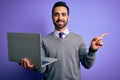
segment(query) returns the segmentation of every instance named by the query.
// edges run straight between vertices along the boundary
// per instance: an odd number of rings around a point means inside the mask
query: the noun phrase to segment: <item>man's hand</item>
[[[93,38],[93,40],[91,42],[90,48],[95,51],[99,49],[99,48],[103,46],[102,38],[108,35],[108,33],[103,33],[105,34],[101,34],[100,36]]]
[[[35,67],[30,60],[31,59],[26,58],[22,58],[21,65],[23,67],[27,69],[33,69]]]

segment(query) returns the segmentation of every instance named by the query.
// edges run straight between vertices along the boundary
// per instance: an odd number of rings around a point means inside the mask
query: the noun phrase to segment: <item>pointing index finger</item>
[[[99,38],[101,39],[106,36],[108,35],[108,33],[104,33],[100,35]]]

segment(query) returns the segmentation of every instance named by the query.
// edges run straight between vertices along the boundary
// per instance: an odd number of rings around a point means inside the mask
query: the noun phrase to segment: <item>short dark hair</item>
[[[66,3],[62,1],[59,1],[55,3],[52,9],[52,14],[53,16],[54,8],[57,7],[58,7],[62,6],[66,8],[67,10],[68,16],[69,14],[69,8]]]

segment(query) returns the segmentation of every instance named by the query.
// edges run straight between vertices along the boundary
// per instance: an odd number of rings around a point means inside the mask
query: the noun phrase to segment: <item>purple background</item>
[[[100,49],[99,49],[97,53],[97,57],[95,63],[91,69],[87,70],[86,69],[82,67],[81,69],[82,73],[82,79],[85,80],[120,80],[120,64],[119,59],[120,53],[120,38],[119,36],[120,32],[118,28],[120,27],[120,0],[63,0],[66,1],[69,6],[70,10],[70,19],[68,25],[68,26],[70,30],[79,34],[83,36],[83,37],[86,42],[88,48],[92,38],[106,32],[110,34],[104,38],[103,37],[104,46]],[[51,11],[53,4],[58,0],[50,0],[52,1],[46,0],[0,0],[0,80],[40,80],[41,78],[41,74],[38,74],[31,70],[28,70],[23,68],[17,64],[13,62],[9,62],[8,59],[7,37],[6,34],[8,32],[26,32],[41,33],[43,36],[49,33],[54,30],[54,26],[52,23],[51,15]]]

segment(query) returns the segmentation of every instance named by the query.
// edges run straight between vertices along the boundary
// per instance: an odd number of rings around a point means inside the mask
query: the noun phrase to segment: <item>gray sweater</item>
[[[93,64],[95,60],[95,52],[89,51],[91,50],[87,51],[86,46],[84,42],[84,41],[81,36],[71,32],[69,34],[66,38],[60,38],[56,37],[54,33],[53,32],[48,35],[44,37],[43,38],[43,42],[42,42],[44,49],[45,53],[44,55],[48,57],[58,58],[57,59],[59,60],[56,62],[51,64],[45,68],[45,73],[44,80],[81,80],[80,63],[86,68],[89,69]]]

